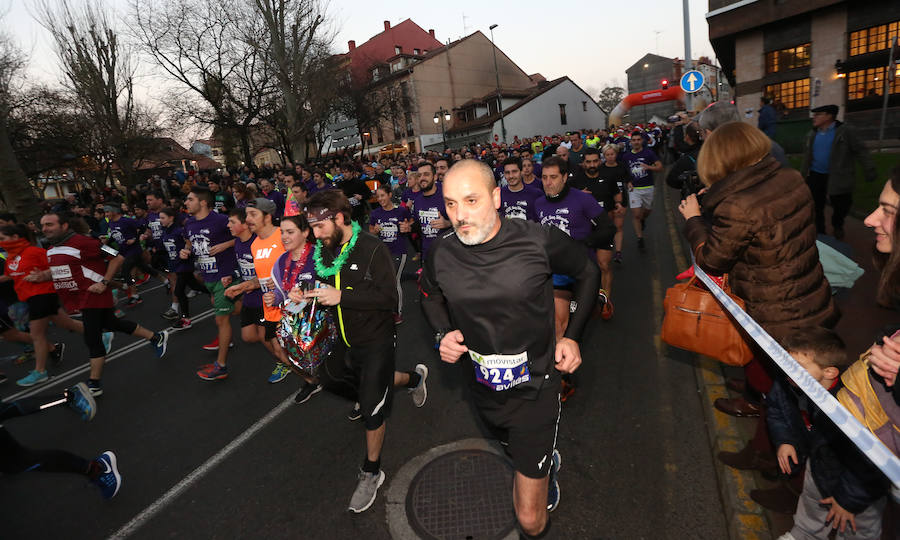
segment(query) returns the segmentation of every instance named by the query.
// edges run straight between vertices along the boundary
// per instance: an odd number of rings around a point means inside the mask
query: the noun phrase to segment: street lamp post
[[[503,112],[502,99],[500,85],[499,73],[496,54],[496,46],[494,42],[493,31],[498,25],[493,23],[489,28],[491,36],[492,48],[495,71],[498,108],[500,116],[502,137],[502,142],[505,143],[507,139],[507,134],[505,126],[505,122]]]
[[[442,152],[447,148],[447,143],[445,127],[445,121],[449,123],[451,116],[450,111],[446,110],[441,107],[438,111],[434,113],[433,120],[435,124],[439,123],[441,127],[441,132],[443,141],[443,145]]]

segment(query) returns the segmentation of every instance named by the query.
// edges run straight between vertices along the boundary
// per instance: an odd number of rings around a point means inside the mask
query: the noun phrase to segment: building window
[[[582,101],[583,111],[583,112],[587,112],[587,101]]]
[[[890,45],[892,39],[900,34],[900,21],[896,21],[889,23],[880,25],[856,31],[850,33],[849,46],[850,44],[850,56],[854,56],[871,52],[887,49]]]
[[[774,73],[802,67],[806,67],[810,65],[810,43],[794,47],[770,52],[766,52],[766,73]]]
[[[847,96],[848,100],[856,100],[868,97],[880,96],[884,96],[885,78],[885,67],[873,68],[852,72],[847,75]],[[890,94],[896,94],[900,93],[900,78],[895,77],[894,81],[890,85]]]
[[[402,50],[401,46],[397,45],[395,45],[394,50],[395,54],[401,54]]]
[[[415,55],[420,55],[420,49],[416,48],[414,48],[413,53]]]
[[[391,64],[391,72],[395,72],[401,69],[402,67],[402,60],[397,60]]]
[[[765,88],[765,95],[770,96],[777,108],[782,107],[788,110],[809,107],[810,87],[810,79],[801,79],[799,80],[784,82],[779,84],[767,85]]]
[[[560,121],[561,125],[567,125],[566,108],[566,104],[559,104]]]

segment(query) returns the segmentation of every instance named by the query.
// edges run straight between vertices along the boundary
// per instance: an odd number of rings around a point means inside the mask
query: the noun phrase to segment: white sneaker
[[[409,389],[409,393],[411,394],[414,405],[418,408],[422,407],[425,403],[427,398],[427,390],[426,381],[428,374],[428,368],[423,364],[417,364],[415,368],[416,373],[418,373],[420,377],[420,381],[416,387]]]
[[[378,473],[369,473],[360,471],[358,478],[358,484],[351,498],[348,510],[355,513],[360,513],[370,508],[374,502],[377,495],[378,488],[382,485],[385,479],[385,473],[379,470]]]

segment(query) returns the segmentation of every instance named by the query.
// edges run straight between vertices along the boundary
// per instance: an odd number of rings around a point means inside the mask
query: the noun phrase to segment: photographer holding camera
[[[704,186],[700,181],[696,171],[697,158],[702,144],[699,128],[696,123],[691,122],[683,126],[683,138],[685,145],[685,151],[672,167],[666,178],[666,182],[670,187],[681,190],[681,198],[685,199],[692,194],[697,194]]]

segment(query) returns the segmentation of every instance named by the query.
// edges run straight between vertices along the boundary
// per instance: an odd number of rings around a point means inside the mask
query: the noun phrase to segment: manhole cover
[[[497,454],[480,450],[461,450],[442,455],[424,466],[414,478],[407,493],[406,504],[409,522],[415,531],[424,538],[442,540],[469,540],[500,539],[512,531],[515,525],[515,517],[512,504],[512,487],[513,471],[507,461]]]

